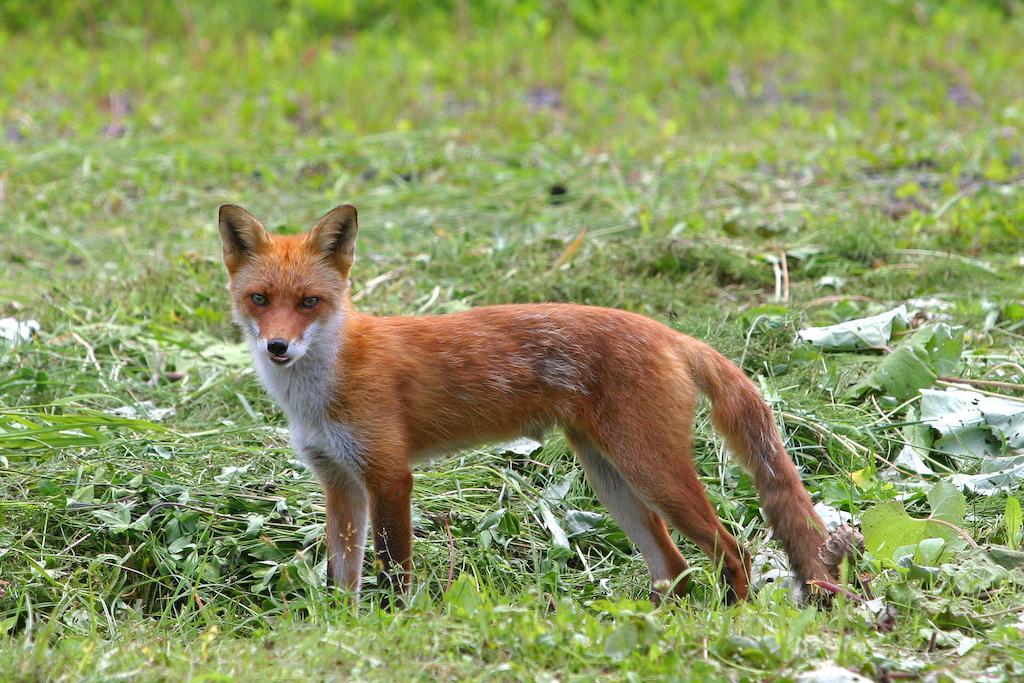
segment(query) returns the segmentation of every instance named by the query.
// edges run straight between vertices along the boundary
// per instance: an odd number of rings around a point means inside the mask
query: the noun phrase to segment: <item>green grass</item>
[[[283,415],[261,392],[231,326],[214,214],[223,201],[243,204],[278,230],[301,230],[338,202],[356,203],[362,223],[354,287],[360,309],[383,314],[451,311],[492,302],[573,301],[639,311],[715,344],[761,382],[815,500],[855,513],[896,497],[916,516],[926,513],[920,477],[875,478],[902,449],[907,411],[883,396],[852,397],[844,390],[880,363],[880,354],[820,354],[795,343],[797,329],[873,313],[914,298],[939,298],[949,322],[964,326],[963,376],[1022,384],[1021,279],[1024,22],[1016,2],[762,2],[620,4],[583,2],[467,3],[322,3],[306,0],[254,8],[248,3],[5,3],[0,12],[0,315],[40,321],[41,337],[0,351],[0,677],[13,680],[450,679],[634,679],[787,680],[828,660],[884,681],[888,674],[1005,681],[1024,675],[1024,577],[967,587],[967,556],[921,569],[868,556],[858,568],[897,613],[889,629],[865,606],[842,601],[829,611],[792,606],[787,589],[769,584],[747,604],[725,608],[709,563],[683,542],[696,571],[693,596],[656,609],[647,602],[646,566],[595,500],[558,435],[530,458],[487,446],[417,468],[415,490],[415,596],[405,611],[381,612],[371,583],[359,606],[324,591],[323,495],[288,449]],[[765,531],[752,483],[728,459],[703,414],[696,433],[698,466],[727,525],[759,556],[779,555]],[[1008,545],[1003,495],[969,498],[964,530],[983,547]],[[543,499],[570,534],[570,548],[557,545],[537,505]],[[773,264],[785,253],[789,300],[779,300]],[[174,412],[150,422],[145,402]]]

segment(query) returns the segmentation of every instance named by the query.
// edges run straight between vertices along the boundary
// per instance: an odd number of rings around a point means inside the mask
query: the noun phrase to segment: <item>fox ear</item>
[[[223,258],[228,270],[233,273],[242,263],[246,259],[262,250],[270,241],[269,235],[261,222],[246,210],[236,205],[226,204],[219,208],[219,229],[223,245]]]
[[[318,220],[310,233],[308,242],[313,249],[324,256],[342,272],[346,278],[353,262],[356,235],[358,230],[356,207],[350,205],[342,205],[333,209]]]

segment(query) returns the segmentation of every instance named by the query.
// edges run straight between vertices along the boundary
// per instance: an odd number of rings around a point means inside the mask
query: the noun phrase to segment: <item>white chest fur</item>
[[[291,442],[298,456],[320,479],[362,471],[363,453],[350,425],[330,419],[328,407],[335,396],[337,380],[335,371],[337,350],[334,344],[311,344],[307,351],[289,367],[276,366],[257,342],[252,345],[257,373],[268,394],[282,407],[288,417]]]
[[[339,474],[361,472],[364,462],[359,445],[350,427],[344,424],[333,421],[323,415],[309,414],[293,417],[288,410],[291,441],[300,459],[322,479],[331,478]]]

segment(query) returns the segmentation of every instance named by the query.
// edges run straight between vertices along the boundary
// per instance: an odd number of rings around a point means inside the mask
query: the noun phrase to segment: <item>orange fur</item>
[[[734,598],[747,598],[750,558],[716,516],[691,459],[691,428],[700,392],[711,398],[713,423],[754,478],[770,525],[788,553],[799,582],[831,578],[817,553],[826,531],[784,447],[768,407],[752,383],[737,367],[704,343],[640,315],[617,310],[567,304],[489,306],[442,316],[378,317],[358,313],[350,307],[348,279],[357,231],[355,209],[341,206],[324,217],[308,236],[272,236],[244,209],[225,206],[220,221],[236,320],[252,346],[262,381],[288,413],[296,448],[320,479],[326,491],[331,579],[356,591],[367,524],[371,523],[382,578],[407,591],[411,569],[411,463],[420,458],[478,443],[563,428],[596,492],[643,554],[650,569],[655,593],[684,589],[687,565],[667,532],[666,520],[721,566]],[[295,350],[268,358],[271,339]]]

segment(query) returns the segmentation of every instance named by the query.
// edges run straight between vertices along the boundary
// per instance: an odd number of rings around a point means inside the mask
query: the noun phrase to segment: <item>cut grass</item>
[[[1020,383],[1020,279],[1021,17],[999,3],[721,3],[713,7],[600,5],[467,3],[448,10],[412,3],[399,12],[360,2],[352,15],[294,1],[254,16],[247,3],[158,5],[142,16],[124,3],[53,8],[46,20],[16,2],[0,11],[4,77],[0,95],[1,313],[41,321],[42,339],[0,349],[0,676],[18,679],[489,678],[786,679],[827,659],[880,679],[891,673],[1009,679],[1022,675],[1019,581],[964,592],[951,565],[929,581],[868,558],[874,592],[897,609],[891,626],[864,607],[841,601],[831,612],[793,607],[784,588],[770,583],[747,605],[723,607],[713,569],[685,542],[695,569],[693,596],[656,610],[645,602],[647,569],[616,525],[602,511],[557,435],[532,457],[484,447],[417,470],[415,490],[416,596],[404,612],[380,612],[371,582],[358,607],[323,590],[322,495],[288,449],[283,417],[258,387],[230,323],[213,215],[222,201],[241,202],[281,231],[296,231],[342,200],[360,206],[362,226],[354,286],[359,308],[382,314],[445,312],[492,302],[570,301],[634,309],[713,343],[762,382],[815,500],[856,513],[900,493],[913,514],[925,509],[907,474],[893,486],[875,477],[904,445],[884,397],[851,399],[843,391],[877,362],[878,356],[814,354],[794,343],[796,329],[871,313],[911,298],[940,297],[924,308],[965,326],[970,375]],[[752,485],[726,457],[702,414],[696,434],[699,469],[727,526],[760,557],[773,557]],[[1002,497],[970,499],[967,530],[978,543],[1006,544]],[[541,499],[569,534],[570,548],[556,544]],[[779,300],[784,253],[789,300]],[[174,409],[158,421],[144,406]]]

